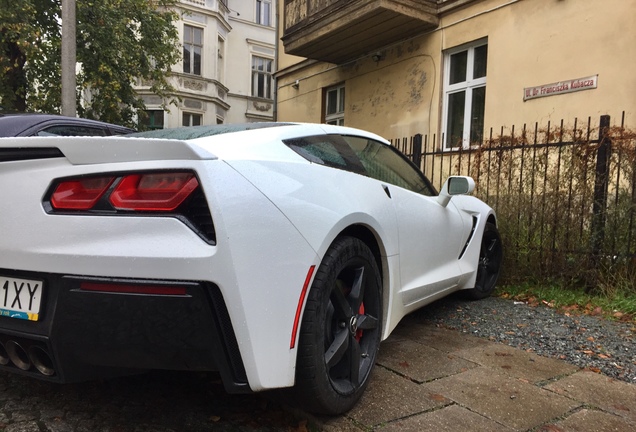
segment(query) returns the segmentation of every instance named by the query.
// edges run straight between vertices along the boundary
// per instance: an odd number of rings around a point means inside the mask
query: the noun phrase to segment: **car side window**
[[[435,195],[435,191],[422,173],[400,153],[394,148],[380,142],[365,138],[353,136],[343,136],[343,138],[353,150],[356,155],[359,159],[369,177],[410,190],[414,192],[429,196]]]
[[[285,140],[284,142],[293,150],[301,156],[311,162],[361,174],[365,174],[364,169],[354,152],[337,136],[326,136],[314,136]]]
[[[106,136],[110,134],[106,130],[97,128],[83,126],[73,125],[59,125],[57,126],[52,126],[42,130],[37,133],[38,136]]]

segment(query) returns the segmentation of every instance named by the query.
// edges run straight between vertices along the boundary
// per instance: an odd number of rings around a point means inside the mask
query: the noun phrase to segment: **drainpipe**
[[[279,30],[280,26],[279,13],[279,5],[280,1],[276,0],[274,3],[276,24],[275,31],[275,70],[274,75],[278,72],[279,52]],[[273,116],[273,120],[277,122],[277,91],[278,87],[277,82],[277,78],[273,75],[274,83],[274,97]]]

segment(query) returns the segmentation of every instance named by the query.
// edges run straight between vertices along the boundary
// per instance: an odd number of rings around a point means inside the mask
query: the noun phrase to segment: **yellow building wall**
[[[620,120],[621,111],[626,111],[627,126],[636,124],[636,76],[636,28],[633,24],[636,14],[636,0],[479,0],[441,16],[440,24],[436,30],[379,50],[382,58],[375,62],[371,57],[374,52],[343,65],[328,64],[286,55],[279,40],[278,87],[278,121],[320,122],[322,118],[324,87],[345,83],[345,125],[372,131],[389,139],[408,136],[418,133],[440,135],[442,124],[444,51],[482,38],[488,38],[488,57],[485,116],[485,134],[492,127],[496,131],[516,125],[564,121],[571,124],[575,117],[596,122],[601,114],[611,114],[614,123]],[[598,88],[523,101],[524,88],[589,76],[598,75]],[[281,0],[278,11],[283,10]]]

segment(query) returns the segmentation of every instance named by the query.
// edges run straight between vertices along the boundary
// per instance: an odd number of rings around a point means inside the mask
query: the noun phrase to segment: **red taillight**
[[[91,291],[111,293],[141,294],[156,295],[177,295],[182,296],[186,295],[186,287],[178,286],[131,285],[121,284],[98,283],[88,282],[81,282],[80,289],[86,291]]]
[[[59,209],[86,210],[91,209],[108,189],[114,180],[114,177],[95,177],[62,182],[56,188],[51,197],[51,203],[54,208]]]
[[[178,173],[167,172],[163,173],[143,174],[125,176],[115,189],[110,196],[110,202],[118,210],[153,211],[171,211],[178,207],[198,186],[198,181],[193,173]]]
[[[91,210],[111,187],[113,190],[107,198],[115,210],[168,212],[172,211],[182,204],[199,185],[196,176],[190,172],[156,172],[152,173],[129,174],[118,177],[113,176],[89,177],[62,181],[55,187],[50,200],[52,207],[56,210]],[[117,181],[116,187],[111,186]]]

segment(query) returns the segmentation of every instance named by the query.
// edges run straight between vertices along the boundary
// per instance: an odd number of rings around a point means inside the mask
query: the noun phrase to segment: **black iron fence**
[[[633,278],[632,266],[636,253],[636,141],[634,132],[626,129],[624,112],[614,127],[609,116],[602,116],[595,125],[590,117],[585,123],[576,119],[572,125],[565,125],[563,120],[556,126],[549,121],[543,128],[537,123],[529,127],[491,130],[486,141],[467,149],[446,150],[442,148],[443,138],[438,143],[436,135],[393,139],[391,143],[412,159],[439,189],[448,175],[470,175],[476,180],[476,195],[494,208],[506,247],[506,276],[511,279],[556,278],[597,285],[613,271],[620,268],[622,277]]]

